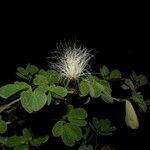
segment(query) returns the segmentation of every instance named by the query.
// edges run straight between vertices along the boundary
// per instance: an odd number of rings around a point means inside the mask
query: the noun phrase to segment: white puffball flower
[[[56,62],[50,62],[50,66],[55,70],[61,74],[59,75],[61,75],[71,80],[77,80],[81,77],[87,74],[91,74],[89,72],[89,62],[93,56],[88,49],[84,47],[81,45],[77,46],[76,44],[70,45],[72,44],[66,44],[62,45],[62,44],[57,47],[58,50],[55,54],[54,52],[55,56],[52,58],[55,58]]]

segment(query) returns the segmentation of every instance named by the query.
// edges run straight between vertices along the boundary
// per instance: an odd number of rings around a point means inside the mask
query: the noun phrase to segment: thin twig
[[[9,103],[2,106],[1,105],[0,112],[0,113],[7,109],[12,105],[18,102],[19,101],[21,100],[19,98]]]

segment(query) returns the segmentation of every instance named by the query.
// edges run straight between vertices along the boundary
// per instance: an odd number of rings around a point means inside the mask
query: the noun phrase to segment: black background
[[[50,54],[50,52],[56,50],[56,43],[70,40],[71,41],[76,41],[86,46],[87,48],[92,49],[97,53],[92,65],[93,72],[99,72],[99,67],[104,64],[113,69],[120,69],[127,76],[131,71],[135,71],[138,73],[143,73],[150,77],[149,68],[149,27],[146,9],[144,11],[133,6],[127,9],[123,9],[123,7],[118,8],[106,7],[102,9],[103,7],[99,5],[96,7],[90,4],[89,6],[78,4],[72,4],[68,7],[61,6],[60,2],[59,5],[49,5],[46,8],[42,6],[28,5],[20,4],[15,7],[7,4],[1,12],[1,20],[0,35],[1,39],[0,50],[0,84],[12,82],[16,79],[15,73],[18,66],[26,66],[29,62],[41,67],[49,68],[46,59]],[[122,116],[118,113],[118,118],[122,119],[120,126],[123,128],[115,139],[117,144],[120,146],[119,149],[131,149],[136,147],[140,149],[150,145],[148,143],[149,133],[150,133],[148,128],[150,124],[149,121],[150,116],[149,113],[140,115],[141,125],[142,125],[138,131],[131,131],[121,124],[124,124]]]

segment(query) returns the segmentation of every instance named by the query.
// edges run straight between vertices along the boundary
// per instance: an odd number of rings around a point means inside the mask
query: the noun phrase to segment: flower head
[[[52,63],[51,62],[51,67],[60,73],[61,75],[66,77],[70,79],[71,81],[72,79],[76,80],[80,77],[88,73],[89,66],[89,62],[93,56],[93,55],[90,54],[88,49],[84,47],[80,46],[75,45],[77,44],[70,45],[64,44],[66,45],[59,45],[62,47],[58,47],[58,52],[56,56],[54,57],[56,60],[56,62]]]

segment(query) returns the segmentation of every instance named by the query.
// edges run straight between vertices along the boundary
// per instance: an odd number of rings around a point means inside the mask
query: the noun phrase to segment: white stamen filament
[[[76,80],[80,77],[90,72],[88,72],[89,63],[90,59],[94,56],[90,54],[88,49],[81,46],[81,44],[78,48],[75,43],[74,45],[70,46],[71,45],[66,45],[61,48],[63,49],[59,49],[57,50],[62,50],[62,52],[60,52],[58,56],[55,57],[56,61],[56,63],[51,63],[51,67],[60,73],[61,75],[66,77],[70,79],[70,80],[74,79]]]

